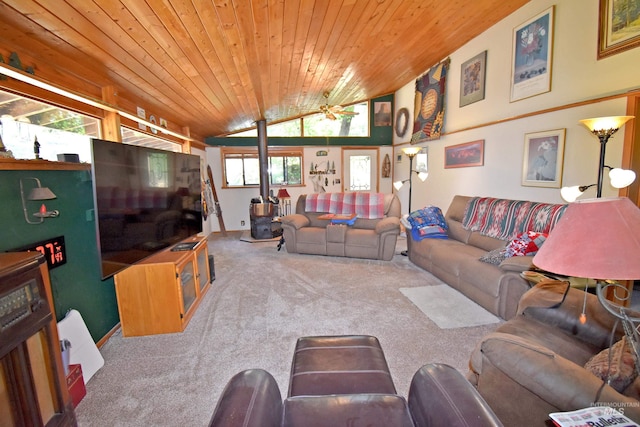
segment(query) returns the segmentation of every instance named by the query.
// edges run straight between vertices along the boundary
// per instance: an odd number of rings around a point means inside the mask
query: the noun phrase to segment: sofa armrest
[[[623,332],[621,325],[617,323],[617,319],[607,311],[598,301],[596,295],[571,287],[568,281],[552,281],[540,282],[523,295],[518,305],[518,314],[535,319],[545,324],[557,327],[583,341],[604,349],[609,346],[612,331],[617,325],[616,340],[622,336]],[[584,305],[585,309],[586,320],[584,324],[579,321]]]
[[[420,427],[469,425],[480,426],[502,426],[502,424],[478,392],[462,374],[452,367],[445,364],[436,363],[425,365],[415,373],[411,383],[408,398],[408,405],[416,426]]]
[[[395,231],[400,232],[400,219],[397,217],[387,217],[383,219],[376,223],[375,230],[376,234],[381,234],[385,232],[391,231]]]
[[[511,271],[520,273],[529,270],[533,269],[533,256],[515,256],[504,259],[499,266],[502,270],[507,271]]]
[[[591,406],[598,402],[617,408],[624,408],[625,415],[637,421],[640,414],[640,406],[639,402],[618,392],[580,365],[523,338],[513,336],[509,334],[493,333],[481,342],[480,349],[482,358],[478,384],[478,390],[505,424],[522,425],[524,420],[528,420],[528,425],[541,425],[542,418],[546,419],[549,412],[540,413],[544,408],[560,411],[569,411]],[[519,405],[513,405],[513,401],[518,401]],[[539,403],[529,402],[532,398]]]
[[[297,229],[308,226],[310,222],[309,218],[304,215],[300,214],[291,214],[281,218],[282,225],[287,225]]]
[[[208,426],[223,427],[233,427],[237,426],[250,427],[275,427],[280,426],[282,418],[282,401],[279,388],[273,376],[266,371],[259,369],[253,369],[240,372],[231,379],[223,391]]]

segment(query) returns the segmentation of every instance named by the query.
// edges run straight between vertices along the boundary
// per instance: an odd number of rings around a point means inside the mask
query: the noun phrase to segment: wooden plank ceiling
[[[167,119],[188,127],[194,136],[218,136],[250,127],[256,120],[265,119],[270,123],[314,112],[324,103],[323,92],[330,91],[329,104],[345,105],[392,93],[417,77],[427,69],[524,4],[529,0],[120,0],[3,0],[0,4],[0,47],[32,59],[36,65],[36,73],[48,66],[50,75],[73,75],[77,91],[88,91],[78,82],[97,87],[112,85],[124,96],[144,104],[147,110],[164,112]]]

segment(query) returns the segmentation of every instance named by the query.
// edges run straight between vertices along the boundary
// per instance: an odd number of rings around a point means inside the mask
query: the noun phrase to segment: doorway
[[[378,160],[378,150],[369,148],[345,148],[342,152],[343,176],[342,180],[343,184],[343,191],[348,192],[378,192],[378,171],[379,167]]]

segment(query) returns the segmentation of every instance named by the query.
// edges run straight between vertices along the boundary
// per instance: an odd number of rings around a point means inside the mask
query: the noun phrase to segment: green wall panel
[[[0,208],[0,251],[7,251],[59,236],[64,236],[66,249],[67,263],[56,268],[51,269],[50,273],[54,303],[58,320],[64,317],[68,310],[75,309],[80,312],[94,340],[97,341],[106,335],[119,321],[113,278],[102,280],[97,246],[95,217],[93,209],[93,191],[90,171],[30,171],[0,171],[0,198],[3,202]],[[56,195],[56,199],[45,201],[48,210],[60,210],[60,217],[47,219],[41,224],[28,224],[24,218],[20,195],[20,178],[37,177],[43,186],[49,187]],[[27,201],[29,215],[38,210],[40,202]]]

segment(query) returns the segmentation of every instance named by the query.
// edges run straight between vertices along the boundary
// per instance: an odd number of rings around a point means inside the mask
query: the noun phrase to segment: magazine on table
[[[607,406],[596,406],[568,412],[562,412],[550,413],[549,416],[557,427],[573,427],[608,426],[632,427],[639,425],[617,410]]]

